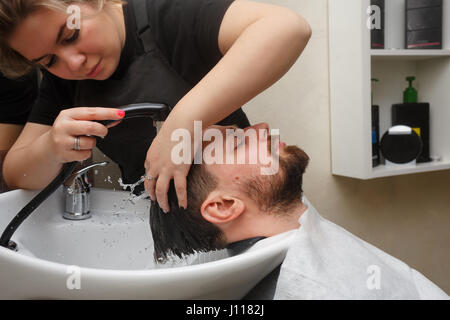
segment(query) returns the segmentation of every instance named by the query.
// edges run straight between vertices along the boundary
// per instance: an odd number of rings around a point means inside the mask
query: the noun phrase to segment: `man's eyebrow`
[[[66,25],[66,23],[64,23],[60,28],[58,33],[57,38],[55,42],[56,44],[59,43],[60,40],[64,31],[64,29]],[[31,63],[36,63],[45,58],[45,57],[49,55],[47,54],[43,56],[35,59],[31,60]]]

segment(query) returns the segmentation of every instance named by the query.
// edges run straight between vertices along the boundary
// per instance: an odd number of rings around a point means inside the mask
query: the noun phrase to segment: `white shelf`
[[[429,163],[421,163],[416,165],[406,166],[408,165],[397,167],[393,167],[381,165],[373,169],[372,173],[371,178],[377,178],[415,173],[420,173],[437,171],[450,169],[450,161],[434,161]]]
[[[440,49],[424,49],[410,50],[404,49],[400,50],[396,49],[385,49],[381,50],[375,49],[371,49],[370,52],[372,59],[379,60],[416,60],[414,61],[430,59],[450,57],[450,50]]]
[[[332,174],[361,179],[371,179],[392,176],[450,169],[450,90],[448,85],[450,80],[450,1],[444,1],[443,49],[407,50],[371,50],[370,45],[370,31],[367,27],[367,10],[371,0],[329,0],[329,38],[330,94]],[[403,90],[408,86],[405,76],[417,76],[414,85],[418,90],[420,102],[430,102],[430,155],[440,156],[442,160],[410,166],[389,167],[384,165],[372,168],[371,121],[371,77],[381,80],[374,85],[374,104],[380,105],[380,138],[391,126],[391,104],[401,103]]]

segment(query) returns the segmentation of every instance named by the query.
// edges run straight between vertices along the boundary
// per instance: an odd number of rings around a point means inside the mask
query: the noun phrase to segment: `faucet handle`
[[[79,170],[71,175],[64,183],[64,190],[66,201],[65,210],[63,214],[63,218],[70,220],[83,220],[90,217],[90,188],[91,186],[87,179],[86,173],[93,168],[100,166],[106,166],[109,162],[101,162],[99,163],[95,163]]]
[[[108,165],[110,163],[105,161],[106,162],[103,162],[95,163],[79,170],[80,171],[75,172],[76,177],[79,177],[83,175],[89,171],[90,170],[96,167],[100,166],[104,167]]]
[[[76,188],[77,181],[85,188],[91,187],[86,177],[86,173],[90,170],[94,168],[99,166],[104,167],[108,165],[110,163],[105,161],[106,162],[103,162],[95,163],[79,170],[75,172],[64,182],[64,186],[67,187],[74,189],[75,186]]]

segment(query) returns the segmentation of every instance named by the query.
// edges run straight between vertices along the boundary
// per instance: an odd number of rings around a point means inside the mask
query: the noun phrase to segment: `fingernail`
[[[118,116],[122,118],[125,116],[125,111],[121,110],[118,110],[117,113]]]

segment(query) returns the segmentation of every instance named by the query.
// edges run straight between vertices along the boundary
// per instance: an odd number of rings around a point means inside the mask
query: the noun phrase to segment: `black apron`
[[[137,34],[142,43],[138,54],[132,60],[129,66],[119,79],[108,79],[104,81],[95,81],[91,80],[78,82],[73,99],[75,106],[94,107],[119,107],[125,105],[137,103],[163,103],[173,108],[183,96],[187,94],[193,87],[182,78],[171,66],[166,58],[162,53],[153,37],[149,25],[146,5],[148,1],[129,1],[132,3],[137,24]],[[135,118],[124,121],[116,127],[110,129],[105,139],[98,139],[97,147],[105,154],[119,165],[122,173],[122,179],[124,183],[129,184],[137,182],[145,172],[144,164],[148,150],[156,134],[156,130],[151,119],[147,118]],[[249,122],[243,110],[239,109],[218,124],[223,125],[237,125],[242,128],[249,126]],[[138,84],[130,87],[130,83]]]

